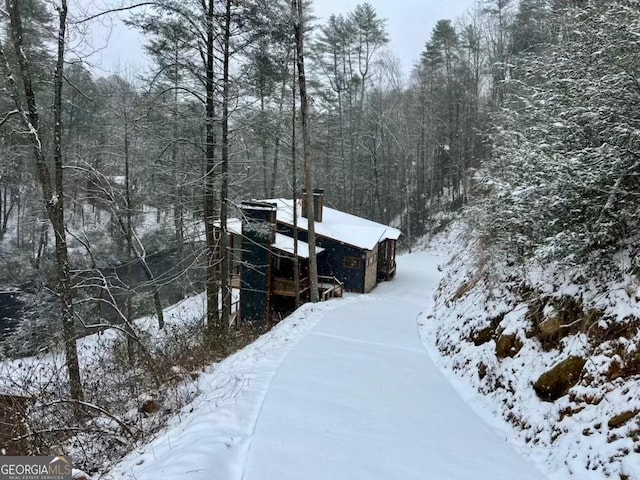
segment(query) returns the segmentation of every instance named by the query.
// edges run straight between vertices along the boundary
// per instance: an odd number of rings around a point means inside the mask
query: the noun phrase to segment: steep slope
[[[638,355],[640,307],[629,256],[620,254],[619,262],[629,274],[621,278],[606,281],[587,276],[584,271],[562,269],[557,265],[516,267],[491,256],[473,234],[458,230],[456,238],[449,243],[458,246],[456,255],[444,269],[443,281],[438,289],[433,313],[423,317],[423,334],[439,363],[446,371],[454,372],[462,381],[458,385],[462,394],[488,421],[502,416],[502,431],[514,438],[555,479],[640,479],[640,359]]]

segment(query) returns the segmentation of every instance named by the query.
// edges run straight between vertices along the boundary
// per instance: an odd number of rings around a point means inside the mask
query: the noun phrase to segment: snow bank
[[[636,350],[640,340],[638,329],[639,308],[634,277],[629,272],[614,280],[597,280],[578,269],[568,271],[556,265],[543,267],[532,265],[518,269],[491,256],[473,233],[461,233],[459,224],[456,235],[441,238],[439,247],[458,252],[444,269],[444,278],[436,294],[434,311],[423,315],[420,321],[423,338],[432,356],[442,369],[455,375],[455,384],[459,392],[490,425],[510,438],[554,480],[615,478],[638,479],[640,424],[640,358]],[[532,384],[559,362],[571,356],[578,356],[587,360],[577,383],[558,399],[552,402],[543,401],[536,395]],[[621,255],[620,263],[630,263],[629,256]]]

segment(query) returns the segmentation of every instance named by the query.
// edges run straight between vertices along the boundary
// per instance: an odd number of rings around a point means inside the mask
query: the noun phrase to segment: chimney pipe
[[[324,189],[313,189],[314,213],[314,218],[315,222],[322,222],[323,216],[323,209]],[[301,214],[303,218],[308,218],[308,210],[307,203],[306,190],[303,190],[301,197],[302,199],[302,210]]]
[[[254,241],[269,245],[275,242],[277,211],[277,204],[273,203],[254,201],[243,201],[241,205],[243,233],[250,232],[255,236]]]

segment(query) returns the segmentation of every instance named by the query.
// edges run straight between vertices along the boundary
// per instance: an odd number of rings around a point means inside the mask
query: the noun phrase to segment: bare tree
[[[230,62],[231,18],[232,0],[226,0],[224,12],[223,41],[223,66],[222,121],[221,172],[220,224],[221,236],[220,241],[221,263],[221,279],[222,309],[221,322],[225,329],[229,324],[231,309],[230,269],[230,256],[228,250],[227,220],[228,212],[229,178],[229,105],[230,83]]]
[[[52,179],[43,145],[41,118],[38,109],[32,80],[31,67],[23,48],[23,32],[19,1],[15,0],[7,0],[6,5],[10,20],[10,34],[20,70],[20,76],[22,80],[22,93],[28,109],[23,110],[20,92],[11,71],[3,48],[2,52],[16,109],[29,133],[29,137],[33,146],[38,176],[50,222],[53,228],[55,239],[55,247],[58,269],[58,291],[61,303],[61,315],[70,392],[72,398],[76,417],[81,417],[83,396],[76,342],[76,335],[74,323],[73,300],[69,259],[64,220],[63,156],[62,151],[62,88],[63,84],[67,6],[66,0],[62,0],[57,9],[59,13],[59,21],[56,64],[53,81],[54,87],[54,110],[53,154],[54,174]]]
[[[215,158],[215,90],[216,84],[214,74],[215,53],[214,49],[215,33],[214,27],[215,17],[214,0],[207,0],[205,5],[205,50],[204,55],[205,67],[206,117],[205,178],[204,205],[204,217],[208,254],[206,280],[207,312],[207,323],[210,329],[219,324],[219,291],[217,279],[218,237],[214,223],[216,215],[215,200],[215,175],[216,171]]]
[[[292,0],[292,13],[296,46],[296,52],[300,98],[300,112],[302,124],[303,148],[305,175],[306,199],[307,204],[309,257],[309,270],[311,297],[311,302],[319,302],[317,260],[316,253],[315,218],[314,197],[312,181],[312,158],[309,121],[307,83],[305,75],[304,54],[304,25],[303,0]]]

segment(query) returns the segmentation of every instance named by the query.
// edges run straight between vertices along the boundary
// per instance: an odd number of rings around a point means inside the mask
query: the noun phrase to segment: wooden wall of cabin
[[[336,278],[343,283],[347,291],[364,293],[365,289],[364,275],[366,262],[366,251],[362,250],[327,239],[323,238],[316,244],[326,250],[322,254],[318,256],[318,267],[319,275],[331,276]]]
[[[365,285],[364,289],[366,293],[370,292],[377,284],[377,267],[378,245],[372,250],[367,252],[366,256],[365,269]]]

